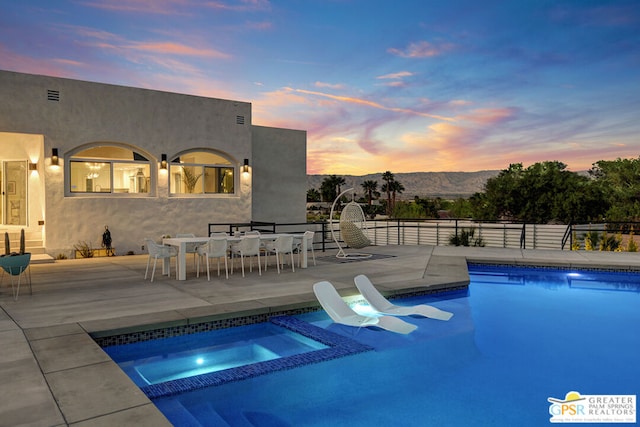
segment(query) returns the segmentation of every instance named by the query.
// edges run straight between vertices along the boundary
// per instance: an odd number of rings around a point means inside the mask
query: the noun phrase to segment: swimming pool
[[[174,397],[155,399],[155,403],[175,425],[362,426],[395,425],[411,426],[490,425],[540,426],[549,424],[549,397],[563,398],[570,390],[593,395],[636,395],[640,390],[639,335],[635,329],[640,323],[640,274],[481,266],[470,265],[472,281],[468,291],[413,298],[395,302],[399,304],[428,303],[456,314],[447,322],[418,318],[404,318],[419,328],[407,336],[367,329],[356,329],[333,324],[323,312],[295,316],[320,328],[340,334],[375,349],[367,352],[186,393]]]

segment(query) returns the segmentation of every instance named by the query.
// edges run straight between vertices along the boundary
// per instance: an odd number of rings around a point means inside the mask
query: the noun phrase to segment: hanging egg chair
[[[345,247],[356,249],[361,249],[372,244],[366,233],[367,232],[366,219],[363,211],[360,205],[354,201],[355,193],[353,187],[344,191],[334,200],[330,214],[330,223],[332,236],[339,249],[335,257],[345,259],[355,259],[370,258],[372,254],[354,253],[345,253]],[[339,221],[334,221],[335,206],[341,198],[349,192],[352,192],[352,200],[343,207]]]

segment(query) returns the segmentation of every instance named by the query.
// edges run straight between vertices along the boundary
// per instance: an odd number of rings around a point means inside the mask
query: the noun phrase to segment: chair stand
[[[30,269],[30,262],[31,254],[29,253],[19,255],[11,256],[1,258],[0,266],[2,270],[2,276],[0,276],[0,285],[1,287],[5,272],[10,274],[12,291],[14,301],[18,300],[22,276],[26,274],[30,291],[30,295],[32,295],[32,287]]]

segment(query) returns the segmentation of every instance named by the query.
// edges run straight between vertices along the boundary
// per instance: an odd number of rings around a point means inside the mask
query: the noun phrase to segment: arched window
[[[69,160],[69,193],[127,194],[125,193],[147,194],[151,193],[151,163],[145,156],[129,148],[104,144],[80,150],[72,155]]]
[[[193,151],[184,153],[170,161],[169,171],[170,177],[170,194],[235,194],[235,177],[236,173],[234,164],[228,159],[220,154],[204,151]]]

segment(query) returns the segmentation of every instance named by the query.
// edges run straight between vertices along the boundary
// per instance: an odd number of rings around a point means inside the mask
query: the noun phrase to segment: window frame
[[[240,171],[238,163],[229,155],[219,151],[199,148],[182,152],[172,157],[168,163],[168,189],[169,197],[222,198],[231,198],[239,196],[239,175]],[[207,183],[206,178],[207,169],[214,169],[218,171],[225,170],[232,170],[233,178],[233,192],[214,191],[216,192],[207,191]],[[175,192],[176,186],[179,185],[181,190],[183,189],[183,184],[177,184],[176,176],[180,176],[185,168],[199,168],[199,177],[194,185],[199,189],[192,192],[185,191]],[[203,153],[217,156],[227,161],[229,163],[206,163],[194,161],[179,161],[191,154],[196,154]],[[180,168],[182,172],[176,173],[174,168]],[[223,185],[219,180],[217,185]],[[220,174],[217,179],[220,180]]]
[[[105,142],[97,143],[80,146],[65,155],[65,196],[74,197],[98,197],[113,198],[111,197],[140,198],[155,197],[157,193],[157,163],[152,156],[137,147],[121,144]],[[109,191],[78,191],[72,189],[72,163],[94,163],[107,165],[109,172]],[[148,176],[145,175],[144,184],[149,187],[146,192],[119,192],[114,185],[115,181],[115,169],[117,165],[137,165],[148,170]],[[133,152],[133,160],[119,158],[93,157],[77,157],[79,153],[98,147],[110,148],[110,147],[127,150]],[[135,160],[136,155],[146,160]]]

